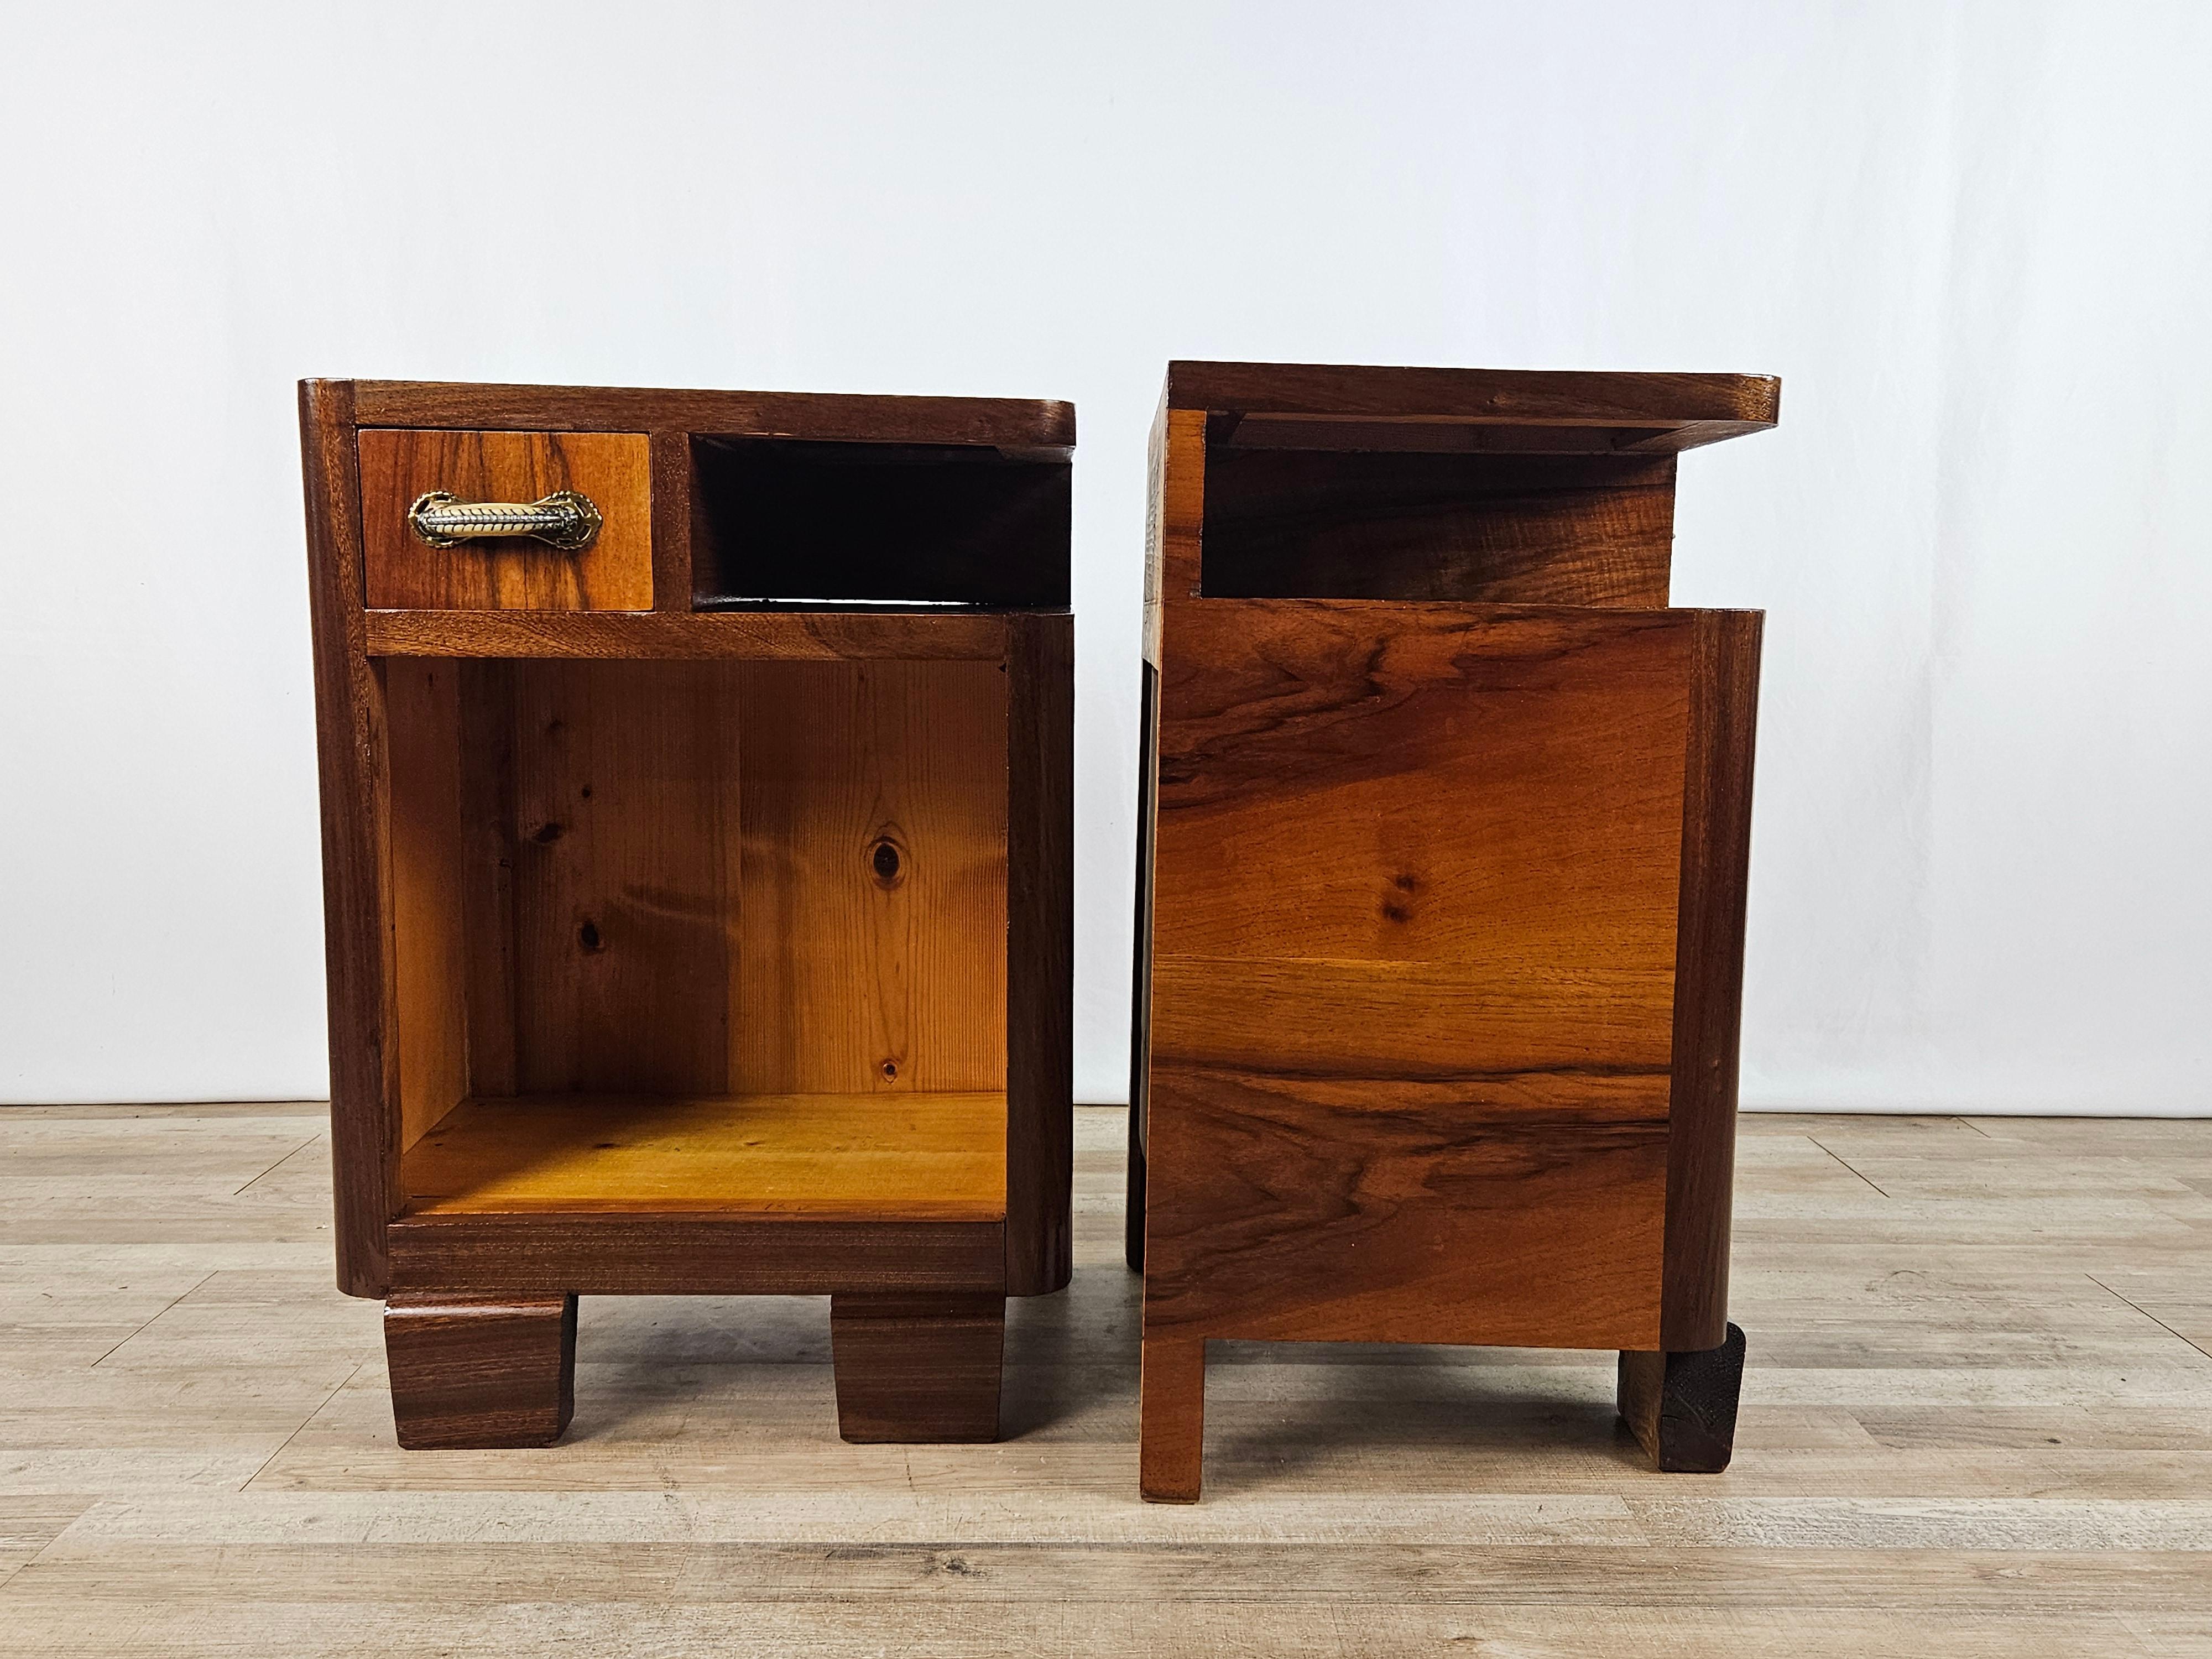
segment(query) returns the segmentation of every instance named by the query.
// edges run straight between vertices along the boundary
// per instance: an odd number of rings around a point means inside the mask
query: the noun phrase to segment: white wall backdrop
[[[1685,458],[1675,563],[1679,600],[1769,608],[1747,1009],[1746,1103],[1871,1109],[2212,1111],[2212,6],[2004,3],[983,7],[537,3],[8,9],[0,76],[0,1098],[23,1101],[313,1097],[325,1089],[313,736],[292,381],[307,374],[1069,397],[1079,404],[1079,1095],[1123,1097],[1143,440],[1169,356],[1776,373],[1785,379],[1782,429]],[[513,246],[480,252],[448,231],[489,220]]]

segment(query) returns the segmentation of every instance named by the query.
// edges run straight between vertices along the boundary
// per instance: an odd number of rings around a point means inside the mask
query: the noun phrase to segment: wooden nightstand
[[[1145,1271],[1141,1426],[1144,1494],[1186,1501],[1198,1497],[1208,1338],[1455,1343],[1618,1349],[1622,1411],[1663,1468],[1719,1468],[1728,1460],[1743,1349],[1724,1308],[1759,613],[1667,609],[1677,452],[1774,424],[1779,386],[1768,378],[1174,363],[1157,428],[1147,589],[1131,1162],[1130,1261]]]
[[[404,1446],[543,1445],[569,1420],[578,1294],[829,1294],[842,1430],[849,1440],[994,1439],[1005,1297],[1056,1291],[1069,1276],[1072,625],[1067,562],[1073,410],[1040,402],[309,380],[301,388],[325,854],[339,1285],[384,1298],[395,1415]]]

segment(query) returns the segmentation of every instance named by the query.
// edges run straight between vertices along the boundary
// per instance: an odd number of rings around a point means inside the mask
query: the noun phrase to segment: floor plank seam
[[[352,1382],[369,1361],[365,1356],[346,1375],[301,1421],[238,1489],[240,1494],[245,1493],[315,1419]]]
[[[205,1285],[216,1275],[215,1271],[210,1271],[137,1327],[94,1360],[86,1369],[96,1369],[115,1352],[147,1330],[153,1324]]]
[[[2193,1339],[2177,1330],[2129,1297],[2106,1285],[2093,1274],[2084,1273],[2091,1282],[2169,1334],[2209,1359],[2212,1359],[2212,1352]]]
[[[233,1197],[239,1196],[298,1156],[326,1139],[326,1133],[319,1131],[300,1145],[291,1149],[234,1192]]]
[[[1891,1196],[1863,1173],[1814,1137],[1808,1135],[1807,1139],[1816,1147],[1886,1199]]]

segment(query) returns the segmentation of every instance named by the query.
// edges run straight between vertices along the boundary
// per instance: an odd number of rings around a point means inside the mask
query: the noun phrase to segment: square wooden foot
[[[850,1443],[969,1443],[997,1440],[1005,1320],[1005,1297],[993,1295],[856,1294],[833,1296],[831,1303],[832,1350],[841,1435]]]
[[[562,1434],[573,1416],[576,1296],[505,1296],[455,1292],[396,1292],[386,1304],[384,1323],[394,1417],[399,1446],[410,1449],[524,1448],[550,1445]]]
[[[1661,1472],[1717,1473],[1726,1469],[1731,1459],[1746,1349],[1744,1333],[1729,1322],[1724,1344],[1711,1350],[1683,1352],[1621,1352],[1619,1363],[1616,1399],[1620,1413]]]
[[[1149,1502],[1195,1503],[1200,1495],[1204,1419],[1205,1343],[1202,1338],[1145,1338],[1141,1344],[1139,1423],[1139,1495]]]

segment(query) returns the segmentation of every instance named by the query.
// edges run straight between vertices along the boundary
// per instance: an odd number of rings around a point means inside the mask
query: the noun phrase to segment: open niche
[[[1006,450],[982,446],[807,441],[757,437],[695,436],[690,442],[694,472],[691,547],[695,605],[711,610],[775,606],[1060,609],[1067,606],[1071,463],[1065,450]]]
[[[1206,598],[1301,598],[1665,606],[1667,599],[1675,460],[1672,454],[1487,452],[1467,447],[1486,440],[1484,428],[1442,423],[1273,422],[1255,418],[1213,422],[1206,452],[1200,585]],[[1563,448],[1587,440],[1580,428],[1561,432]]]
[[[1006,1214],[1006,703],[1004,672],[992,661],[392,660],[381,664],[389,737],[403,1215],[718,1211],[787,1216],[994,1219]]]

